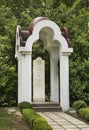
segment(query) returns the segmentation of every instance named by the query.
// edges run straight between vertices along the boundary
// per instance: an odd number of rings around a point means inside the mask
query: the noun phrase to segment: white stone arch
[[[39,39],[44,40],[42,41],[47,43],[45,43],[45,47],[48,51],[50,55],[50,61],[51,83],[51,99],[54,103],[55,102],[59,103],[59,94],[60,96],[60,104],[62,108],[63,111],[69,110],[69,55],[73,52],[73,48],[68,46],[67,40],[61,35],[61,31],[57,24],[56,23],[52,21],[47,19],[48,20],[42,20],[36,23],[34,26],[32,34],[27,39],[25,47],[21,47],[18,43],[15,45],[20,47],[18,48],[20,49],[16,50],[16,55],[19,50],[20,58],[20,63],[19,63],[21,67],[19,70],[19,77],[20,77],[18,82],[19,82],[19,102],[24,101],[32,102],[32,81],[31,77],[32,71],[32,49],[33,43]],[[58,77],[58,68],[60,71],[60,80]],[[57,68],[58,62],[59,59],[60,61],[60,66],[58,67]],[[60,95],[59,92],[59,79],[60,81]],[[53,35],[51,39],[49,34]],[[19,40],[18,36],[16,41],[19,41],[18,38]],[[44,37],[44,33],[48,36],[46,37],[45,35]],[[19,28],[19,27],[20,26],[16,27]],[[22,88],[21,86],[22,84]]]
[[[54,33],[53,41],[54,39],[55,41],[55,39],[59,41],[60,41],[60,42],[62,46],[62,50],[64,50],[68,48],[68,46],[67,42],[63,36],[62,37],[60,29],[57,24],[52,21],[48,20],[43,20],[39,22],[34,26],[32,35],[27,39],[26,46],[26,50],[28,50],[32,51],[32,45],[34,42],[35,41],[39,39],[39,33],[41,30],[41,29],[46,27],[47,29],[47,27],[52,29]]]

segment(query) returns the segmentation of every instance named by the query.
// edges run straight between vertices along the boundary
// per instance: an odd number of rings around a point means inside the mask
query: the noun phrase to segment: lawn
[[[8,110],[8,108],[0,108],[0,130],[31,130],[31,129],[27,124],[22,116],[19,115],[14,112],[11,112],[9,115]]]
[[[20,129],[16,128],[15,124],[12,122],[12,115],[9,115],[6,109],[4,108],[0,108],[0,130],[18,130]]]

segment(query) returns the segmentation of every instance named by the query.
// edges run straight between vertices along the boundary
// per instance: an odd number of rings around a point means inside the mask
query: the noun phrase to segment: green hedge
[[[24,101],[20,103],[19,102],[18,107],[20,108],[21,114],[23,110],[25,108],[32,108],[32,105],[28,102]]]
[[[78,113],[79,109],[84,108],[88,107],[87,106],[87,104],[85,103],[86,102],[82,100],[78,100],[73,103],[73,108],[75,108]]]
[[[28,102],[24,101],[18,104],[19,109],[20,108],[32,108],[32,105]]]
[[[79,115],[88,121],[89,121],[89,108],[81,108],[79,111]]]
[[[31,126],[33,130],[52,130],[51,126],[49,126],[49,125],[45,119],[43,118],[32,109],[23,109],[23,113],[22,111],[24,117],[30,125]]]

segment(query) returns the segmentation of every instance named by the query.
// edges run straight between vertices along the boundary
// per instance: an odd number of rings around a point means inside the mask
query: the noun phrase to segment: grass
[[[12,115],[9,115],[6,109],[4,108],[0,108],[0,130],[20,130],[17,128],[16,127],[12,121]]]

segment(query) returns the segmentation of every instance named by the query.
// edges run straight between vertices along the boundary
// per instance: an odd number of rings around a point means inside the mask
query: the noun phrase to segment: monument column
[[[26,62],[26,69],[25,67],[26,71],[25,75],[26,79],[26,84],[25,82],[26,85],[25,90],[24,94],[25,93],[26,102],[27,101],[31,103],[32,101],[32,52],[28,52],[30,53],[26,55],[26,58],[24,62]]]
[[[31,66],[32,68],[31,63],[31,52],[30,52],[27,54],[25,54],[25,52],[21,54],[19,55],[21,55],[18,61],[18,82],[19,80],[18,84],[19,88],[18,86],[18,103],[22,102],[23,101],[32,102],[32,96],[31,83],[32,85],[31,76],[31,70],[32,70]]]
[[[58,102],[59,103],[59,81],[58,81],[58,60],[57,57],[54,56],[53,57],[50,57],[50,81],[51,83],[50,83],[51,84],[51,101]],[[54,57],[54,58],[53,58]]]
[[[18,102],[19,104],[22,100],[22,86],[21,88],[22,84],[22,58],[20,53],[19,52],[18,61]]]
[[[69,110],[69,57],[70,53],[61,53],[60,56],[60,103],[63,111],[65,111]]]

